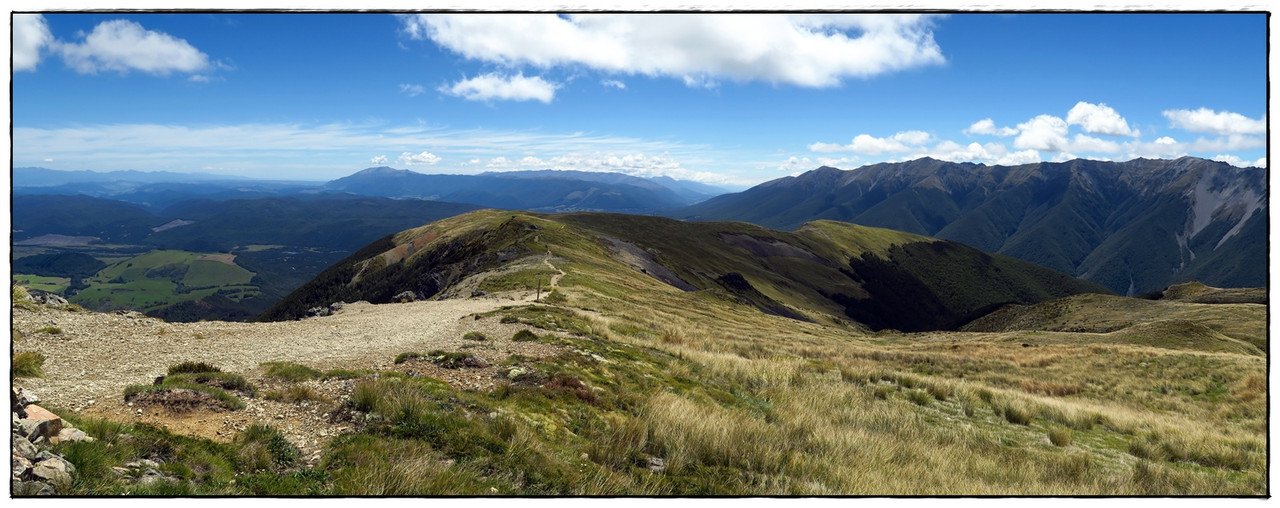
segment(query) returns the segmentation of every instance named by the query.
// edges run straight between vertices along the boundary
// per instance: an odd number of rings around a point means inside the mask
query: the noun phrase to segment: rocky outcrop
[[[76,469],[66,458],[47,449],[51,445],[64,442],[91,441],[95,439],[67,424],[60,417],[34,403],[40,400],[33,394],[15,386],[11,390],[11,437],[12,447],[11,470],[11,491],[13,496],[29,496],[52,495],[69,492]]]

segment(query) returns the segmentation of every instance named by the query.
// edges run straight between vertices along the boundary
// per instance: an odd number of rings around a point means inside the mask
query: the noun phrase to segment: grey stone
[[[82,441],[89,442],[96,441],[93,437],[88,435],[84,432],[76,428],[66,427],[61,430],[57,436],[58,442],[78,442]]]
[[[11,477],[16,478],[24,478],[28,476],[29,470],[35,465],[27,458],[15,452],[11,453]]]
[[[56,490],[50,485],[42,482],[34,481],[29,481],[11,480],[11,491],[13,496],[50,496],[56,494]]]
[[[70,470],[68,468],[69,464],[59,459],[60,460],[48,460],[37,463],[33,468],[31,472],[33,479],[51,484],[57,486],[70,486],[71,482]]]
[[[393,300],[400,303],[414,302],[417,298],[416,294],[412,291],[403,291],[393,297]]]
[[[23,436],[14,433],[12,436],[12,451],[28,459],[34,459],[39,451],[34,445]]]
[[[649,465],[648,469],[654,474],[662,473],[665,468],[665,463],[664,459],[657,457],[650,457],[648,461]]]

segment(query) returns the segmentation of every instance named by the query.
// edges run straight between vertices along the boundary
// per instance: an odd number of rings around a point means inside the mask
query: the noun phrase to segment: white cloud
[[[817,167],[809,157],[797,158],[796,156],[792,156],[777,167],[777,170],[793,174],[810,170]]]
[[[689,79],[701,86],[721,77],[738,81],[761,81],[811,87],[838,86],[844,78],[867,78],[894,71],[944,63],[944,58],[932,35],[931,16],[870,14],[847,15],[675,14],[581,14],[562,16],[551,14],[494,15],[490,14],[420,14],[400,17],[403,31],[414,39],[428,39],[467,58],[510,66],[527,65],[543,68],[558,66],[585,66],[598,71]]]
[[[371,158],[370,163],[375,164],[384,165],[388,163],[388,158],[384,155],[379,155]]]
[[[1006,137],[1018,134],[1018,130],[1008,127],[995,127],[993,119],[987,118],[974,123],[962,132],[969,134],[977,134],[994,135],[1000,137]]]
[[[885,153],[902,153],[918,149],[918,145],[924,144],[932,139],[932,135],[923,131],[914,130],[900,132],[888,137],[881,138],[871,136],[867,134],[860,134],[854,137],[849,145],[842,145],[819,142],[808,145],[809,150],[815,152],[826,152],[849,151],[866,155],[877,155]]]
[[[12,68],[13,72],[34,71],[41,59],[41,51],[54,41],[46,20],[39,14],[12,14]]]
[[[398,162],[409,165],[419,165],[417,164],[433,165],[441,161],[442,158],[426,151],[424,151],[418,154],[413,154],[409,152],[402,153],[397,159]]]
[[[1115,142],[1089,136],[1082,134],[1077,134],[1073,139],[1069,149],[1075,151],[1093,153],[1117,153],[1121,148],[1119,144]]]
[[[410,97],[414,97],[423,94],[426,90],[422,85],[414,84],[400,84],[399,86],[401,93],[408,95]]]
[[[1166,145],[1176,145],[1177,141],[1170,137],[1166,136],[1155,139],[1154,143]]]
[[[532,156],[524,156],[519,162],[520,165],[526,168],[537,169],[542,169],[548,164],[540,159],[536,157]]]
[[[605,79],[601,81],[602,85],[619,89],[626,89],[626,84],[620,80],[610,79]]]
[[[1244,160],[1237,156],[1229,154],[1219,154],[1211,158],[1213,160],[1227,163],[1237,167],[1255,167],[1266,168],[1266,157],[1254,161]]]
[[[1063,119],[1050,115],[1041,114],[1025,122],[1017,125],[1020,135],[1012,142],[1015,148],[1055,152],[1066,151],[1068,143],[1067,137],[1069,126]]]
[[[501,76],[497,74],[490,73],[463,80],[448,86],[439,87],[440,92],[470,100],[488,101],[493,99],[521,101],[530,100],[538,100],[544,103],[550,103],[554,97],[555,91],[561,85],[546,81],[539,77],[528,78],[520,74],[513,76]]]
[[[1206,108],[1200,108],[1196,110],[1168,110],[1161,112],[1169,120],[1172,127],[1194,132],[1213,133],[1223,135],[1262,134],[1266,132],[1266,118],[1252,119],[1238,113],[1225,111],[1219,112]]]
[[[84,39],[82,43],[55,43],[58,51],[69,66],[81,73],[92,74],[102,71],[113,71],[125,74],[132,70],[162,76],[175,72],[193,73],[202,71],[211,67],[208,57],[184,40],[162,32],[146,30],[138,23],[126,20],[113,20],[100,23]]]
[[[1138,137],[1139,131],[1135,129],[1131,129],[1126,120],[1112,108],[1102,103],[1096,104],[1080,101],[1067,114],[1066,122],[1070,125],[1079,125],[1086,132],[1093,134],[1102,134],[1116,136],[1123,136]]]
[[[487,168],[499,169],[510,168],[513,164],[506,157],[502,156],[497,156],[499,157],[492,158],[486,165]]]

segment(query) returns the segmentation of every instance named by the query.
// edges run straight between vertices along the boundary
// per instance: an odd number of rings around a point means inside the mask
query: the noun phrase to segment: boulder
[[[71,473],[75,468],[61,458],[53,458],[51,459],[42,461],[35,464],[31,471],[31,475],[34,480],[47,483],[56,486],[70,487],[71,481]]]
[[[23,428],[26,436],[30,441],[35,442],[40,438],[44,438],[47,440],[58,435],[63,427],[63,422],[58,416],[43,408],[34,404],[26,405],[27,418],[20,419],[19,421]]]
[[[27,477],[30,469],[34,467],[32,461],[15,451],[11,455],[11,478],[20,479]]]
[[[64,427],[52,441],[56,443],[69,442],[78,442],[82,441],[91,442],[95,440],[95,439],[84,432],[78,429],[71,427]]]
[[[398,303],[406,303],[415,301],[417,298],[416,294],[412,291],[403,291],[393,297],[393,300]]]
[[[11,496],[50,496],[56,493],[55,489],[50,485],[42,482],[34,481],[24,481],[16,480],[11,480]]]
[[[32,443],[23,436],[13,432],[12,437],[12,451],[15,455],[19,455],[30,460],[34,459],[39,451]]]

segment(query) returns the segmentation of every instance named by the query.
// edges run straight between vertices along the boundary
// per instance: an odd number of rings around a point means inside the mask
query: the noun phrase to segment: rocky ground
[[[492,390],[500,373],[496,365],[514,354],[538,359],[560,353],[563,348],[535,341],[515,342],[509,339],[527,325],[500,323],[496,317],[478,318],[477,314],[531,301],[534,295],[512,293],[487,297],[377,305],[361,302],[348,304],[332,315],[287,322],[263,323],[210,322],[168,323],[133,312],[102,313],[65,311],[43,305],[37,311],[14,306],[13,327],[21,336],[12,343],[14,352],[37,351],[45,356],[44,377],[22,380],[26,388],[40,394],[49,406],[116,421],[149,423],[179,433],[227,442],[251,423],[260,422],[280,428],[308,459],[317,459],[320,448],[329,438],[359,425],[340,407],[359,379],[314,380],[302,382],[326,400],[291,402],[265,400],[262,394],[285,387],[283,382],[265,377],[262,362],[293,362],[317,369],[396,370],[435,377],[461,389]],[[171,366],[184,362],[204,362],[246,377],[259,389],[257,397],[240,397],[247,407],[233,412],[209,408],[177,411],[162,406],[126,403],[122,393],[128,385],[150,384]],[[444,369],[423,360],[394,364],[397,355],[406,352],[426,353],[435,350],[470,352],[491,365],[483,368]],[[461,338],[472,330],[485,334],[489,339],[481,342]]]

